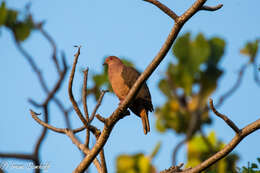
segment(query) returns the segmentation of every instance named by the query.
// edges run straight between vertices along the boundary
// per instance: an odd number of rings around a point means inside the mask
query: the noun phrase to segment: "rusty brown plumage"
[[[107,57],[104,64],[108,64],[108,74],[110,83],[114,92],[121,102],[124,100],[128,93],[131,88],[140,75],[141,74],[134,69],[134,68],[127,66],[117,57],[113,56],[108,56],[110,57]],[[146,134],[150,131],[150,127],[149,123],[148,114],[149,110],[151,112],[153,111],[153,107],[150,93],[149,89],[146,84],[147,83],[144,83],[139,91],[137,95],[129,107],[132,112],[138,116],[141,117],[144,131],[144,134]]]

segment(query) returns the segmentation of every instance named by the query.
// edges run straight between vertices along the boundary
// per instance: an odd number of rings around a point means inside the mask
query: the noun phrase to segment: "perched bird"
[[[114,92],[119,99],[121,103],[126,97],[131,88],[140,75],[140,73],[136,70],[133,68],[125,65],[118,57],[114,56],[110,56],[105,59],[104,65],[105,64],[109,65],[108,66],[108,75],[110,83]],[[148,116],[148,111],[152,112],[153,111],[153,107],[149,90],[145,82],[140,89],[136,96],[132,102],[129,107],[132,112],[138,116],[141,117],[143,126],[144,134],[147,134],[150,130],[150,128]]]

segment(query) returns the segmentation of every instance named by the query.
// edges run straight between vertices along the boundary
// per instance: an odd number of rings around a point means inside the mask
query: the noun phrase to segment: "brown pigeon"
[[[105,59],[105,63],[103,63],[108,65],[108,75],[110,83],[114,92],[119,99],[121,103],[126,97],[131,88],[140,75],[140,73],[136,70],[133,68],[125,65],[118,57],[114,56],[110,56]],[[146,84],[147,83],[144,83],[133,101],[129,107],[132,112],[138,116],[141,117],[143,126],[144,134],[147,134],[150,130],[150,128],[148,116],[148,111],[152,112],[153,111],[153,107],[149,90]]]

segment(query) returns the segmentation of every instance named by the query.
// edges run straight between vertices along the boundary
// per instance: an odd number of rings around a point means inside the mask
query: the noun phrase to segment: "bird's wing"
[[[140,74],[137,70],[132,67],[124,66],[123,70],[122,71],[122,78],[124,79],[124,83],[131,89],[134,84],[140,75]],[[151,101],[151,96],[148,88],[146,84],[147,83],[144,83],[137,95],[137,98],[140,98],[149,102],[149,106],[152,111],[153,109]]]

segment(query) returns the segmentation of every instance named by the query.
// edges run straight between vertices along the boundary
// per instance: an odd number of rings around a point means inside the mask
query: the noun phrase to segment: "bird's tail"
[[[150,133],[150,128],[148,116],[147,111],[144,109],[142,109],[140,113],[140,114],[142,121],[144,133],[146,135],[149,131]]]

